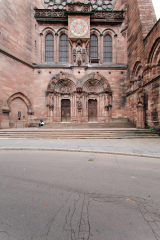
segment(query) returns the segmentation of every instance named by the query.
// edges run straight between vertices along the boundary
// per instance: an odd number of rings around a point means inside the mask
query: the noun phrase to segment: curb
[[[91,153],[108,154],[117,155],[134,156],[138,157],[142,157],[153,158],[160,159],[160,156],[151,155],[139,154],[130,153],[120,152],[112,152],[106,151],[90,150],[74,149],[70,149],[54,148],[0,148],[0,150],[4,150],[8,151],[15,150],[20,150],[37,151],[57,151],[72,152],[76,152]]]

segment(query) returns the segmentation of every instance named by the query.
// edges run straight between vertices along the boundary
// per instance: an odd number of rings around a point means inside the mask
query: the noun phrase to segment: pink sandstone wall
[[[6,107],[7,105],[7,101],[9,97],[16,93],[21,93],[28,97],[31,101],[32,103],[33,99],[33,69],[20,62],[1,53],[0,54],[0,73],[1,71],[0,78],[1,87],[0,90],[0,94],[2,103],[2,107]],[[2,127],[5,126],[7,127],[9,123],[7,122],[6,121],[7,116],[6,114],[2,114]],[[17,113],[19,104],[17,104]]]
[[[156,18],[152,2],[151,0],[139,0],[131,1],[133,0],[128,0],[129,7],[128,8],[128,28],[127,32],[128,38],[127,45],[128,61],[130,72],[133,68],[136,61],[140,61],[143,65],[144,58],[143,60],[144,52],[144,44],[143,40],[144,38],[149,32],[152,28],[156,22]]]
[[[144,40],[145,49],[142,56],[143,62],[143,79],[144,87],[143,87],[145,94],[145,119],[146,125],[151,126],[159,126],[160,122],[160,63],[159,65],[160,59],[160,20],[159,20],[148,34]],[[127,114],[130,119],[131,120],[135,122],[137,121],[137,90],[135,89],[127,98],[127,104],[128,112]],[[156,54],[156,58],[152,57],[150,56],[155,56]]]
[[[32,29],[31,8],[32,7],[31,0],[20,1],[18,0],[2,0],[0,3],[0,23],[1,27],[0,44],[0,48],[26,61],[30,62],[31,60],[32,44],[31,33]]]
[[[112,97],[112,118],[123,117],[129,117],[131,120],[136,121],[136,109],[137,93],[135,92],[127,97],[127,109],[126,106],[126,93],[130,80],[134,66],[137,61],[141,62],[143,66],[148,62],[149,54],[155,41],[159,38],[159,22],[154,28],[151,33],[144,40],[144,38],[152,27],[156,20],[151,0],[127,0],[116,1],[114,10],[127,9],[126,19],[122,25],[108,25],[92,24],[91,29],[96,27],[102,34],[108,28],[112,29],[113,41],[113,62],[116,64],[129,64],[129,70],[128,75],[126,68],[118,69],[109,68],[105,69],[94,68],[90,69],[78,68],[69,69],[57,68],[37,68],[33,69],[30,64],[33,63],[37,64],[44,61],[44,43],[40,35],[46,27],[52,27],[56,33],[65,24],[50,24],[44,23],[38,24],[34,17],[34,8],[44,8],[40,0],[30,0],[22,1],[18,0],[0,0],[0,25],[2,26],[0,32],[0,97],[0,121],[2,121],[2,126],[8,127],[7,113],[3,114],[1,110],[11,95],[17,92],[24,94],[32,102],[34,114],[33,118],[47,118],[48,114],[48,110],[46,106],[46,92],[48,84],[53,75],[61,71],[74,74],[77,78],[81,78],[86,74],[93,72],[98,72],[107,79],[113,92]],[[145,86],[147,107],[146,116],[147,122],[152,125],[157,122],[157,112],[160,112],[159,85],[159,79],[156,82]],[[17,98],[10,106],[11,108],[10,118],[15,119],[17,116],[17,108],[26,114],[26,106],[23,101]],[[99,40],[100,54],[101,64],[103,61],[102,36],[97,32]],[[150,70],[150,78],[144,78],[149,80],[157,74]],[[127,34],[122,32],[128,24]],[[13,57],[4,54],[5,51]],[[16,60],[17,57],[22,61]]]
[[[34,114],[33,118],[46,118],[48,112],[48,108],[46,106],[46,93],[47,87],[51,78],[56,74],[57,74],[61,71],[68,73],[74,74],[77,78],[81,78],[85,75],[83,74],[88,74],[92,72],[99,72],[99,74],[103,75],[108,81],[110,85],[113,92],[112,97],[112,117],[115,118],[122,118],[127,117],[127,113],[125,109],[126,100],[126,96],[125,94],[127,87],[127,77],[126,79],[127,74],[126,70],[101,70],[97,69],[91,70],[86,70],[81,69],[79,74],[79,69],[77,70],[70,70],[66,69],[66,70],[62,68],[57,70],[48,68],[50,69],[40,69],[42,70],[35,69],[34,74],[34,96],[33,100],[34,110],[35,116]]]
[[[19,92],[27,96],[32,100],[33,82],[33,68],[31,67],[32,63],[35,58],[35,52],[33,51],[34,37],[33,31],[34,25],[34,14],[33,7],[35,6],[33,1],[29,0],[22,1],[18,0],[0,0],[0,27],[1,25],[0,34],[0,100],[1,104],[0,108],[6,107],[8,98],[15,93]],[[0,117],[2,122],[2,127],[8,127],[8,113],[2,113]],[[15,100],[14,109],[16,109],[16,101],[17,105],[16,115],[19,107],[19,103]],[[12,118],[13,113],[13,109],[10,114]]]

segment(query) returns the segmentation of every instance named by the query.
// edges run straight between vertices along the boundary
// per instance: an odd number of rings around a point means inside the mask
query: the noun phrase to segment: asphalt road
[[[156,159],[116,155],[111,155],[88,153],[52,152],[42,151],[6,151],[0,150],[0,240],[151,240],[160,239],[160,160]]]

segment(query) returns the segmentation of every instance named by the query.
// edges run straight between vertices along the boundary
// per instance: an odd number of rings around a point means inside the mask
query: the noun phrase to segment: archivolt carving
[[[99,74],[100,73],[93,73],[95,72],[88,74],[84,77],[81,80],[82,85],[83,87],[83,91],[92,92],[97,92],[95,93],[104,92],[111,92],[111,89],[109,84],[106,78]]]
[[[68,80],[64,79],[66,80],[61,79],[63,80],[59,80],[56,85],[55,87],[55,91],[57,92],[64,93],[70,93],[74,91],[75,89],[75,85],[72,81],[67,79]]]
[[[157,64],[155,65],[159,64],[160,56],[160,43],[159,43],[156,49],[154,56],[153,55],[153,60],[152,64]]]
[[[153,45],[148,58],[148,63],[155,64],[159,63],[158,62],[157,55],[157,52],[159,56],[160,48],[160,38],[159,38],[155,41],[154,45]]]
[[[74,75],[62,72],[61,73],[54,75],[54,76],[50,81],[48,85],[47,91],[47,95],[51,93],[67,93],[76,92],[76,88],[82,89],[82,91],[89,93],[98,93],[105,92],[111,94],[111,89],[107,79],[98,73],[92,73],[88,74],[84,77],[78,81],[74,76]]]
[[[87,92],[96,93],[103,92],[103,86],[99,80],[93,79],[89,79],[91,80],[86,81],[83,87],[83,91]]]
[[[138,60],[134,66],[133,70],[132,75],[131,83],[137,82],[137,86],[134,87],[140,87],[138,86],[142,85],[143,73],[143,69],[142,65],[140,61],[139,62]]]
[[[61,73],[54,75],[52,79],[50,81],[48,85],[47,91],[48,93],[52,92],[69,93],[75,91],[76,91],[76,85],[77,79],[71,74],[66,73],[62,72]]]

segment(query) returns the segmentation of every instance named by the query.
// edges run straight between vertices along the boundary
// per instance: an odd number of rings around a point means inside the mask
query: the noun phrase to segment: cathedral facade
[[[24,1],[14,0],[0,0],[0,7],[0,128],[16,127],[17,122],[25,121],[28,125],[43,118],[46,123],[63,122],[73,122],[78,123],[89,122],[106,123],[111,122],[115,119],[127,119],[135,123],[138,129],[148,126],[159,126],[160,122],[160,21],[156,21],[152,0],[82,0],[78,1],[72,0],[28,0]]]

